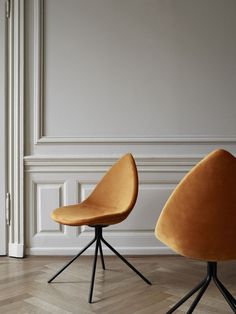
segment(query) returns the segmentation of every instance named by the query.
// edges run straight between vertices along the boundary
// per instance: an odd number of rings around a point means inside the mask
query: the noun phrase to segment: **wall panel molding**
[[[41,233],[64,233],[64,227],[56,223],[49,219],[51,210],[51,208],[55,208],[60,207],[64,205],[65,193],[66,188],[64,182],[58,182],[50,183],[41,181],[43,182],[32,182],[33,186],[33,208],[34,206],[32,221],[33,225],[33,229],[32,231],[34,235]]]
[[[44,96],[44,13],[43,15],[44,9],[44,0],[34,0],[34,141],[36,145],[43,135],[43,118]]]
[[[96,159],[96,168],[90,167],[85,172],[82,165],[86,162],[92,164],[86,158],[82,160],[66,158],[67,159],[60,158],[61,166],[57,165],[56,171],[49,171],[54,170],[52,158],[48,158],[42,159],[39,158],[36,172],[34,166],[28,164],[26,172],[26,183],[28,192],[26,197],[27,229],[27,243],[26,254],[37,255],[52,255],[56,254],[61,255],[73,255],[93,238],[94,234],[93,229],[86,226],[78,228],[66,226],[51,228],[50,213],[55,207],[60,206],[60,195],[63,194],[64,204],[73,204],[82,201],[89,194],[105,172],[108,165],[113,162],[113,158]],[[183,169],[179,172],[172,171],[168,174],[162,171],[148,172],[147,158],[141,161],[146,164],[139,175],[139,196],[136,205],[134,209],[127,219],[120,224],[112,226],[104,230],[104,235],[108,241],[118,249],[122,254],[173,254],[173,252],[155,239],[154,232],[155,224],[165,201],[171,192],[182,177],[184,173]],[[71,171],[69,161],[78,163],[77,170]],[[39,217],[43,217],[43,228],[38,227]],[[85,253],[93,255],[93,247]],[[109,255],[112,253],[104,248],[105,254]],[[48,168],[43,165],[43,161],[48,162]],[[66,160],[67,167],[63,164]]]
[[[113,157],[100,157],[90,156],[86,157],[66,156],[37,156],[33,155],[31,156],[26,156],[24,159],[25,171],[30,173],[31,172],[90,172],[103,172],[113,165],[113,163],[121,156]],[[185,172],[190,170],[195,164],[201,160],[203,156],[176,156],[165,156],[147,157],[135,156],[135,158],[139,173],[140,172]]]
[[[78,228],[66,226],[60,227],[51,224],[50,212],[54,207],[81,202],[93,188],[102,176],[124,152],[131,151],[134,155],[138,167],[140,187],[138,200],[135,208],[126,221],[119,225],[110,227],[104,230],[104,235],[122,254],[173,254],[173,252],[156,239],[154,235],[154,227],[164,203],[174,188],[188,171],[209,152],[220,147],[236,152],[236,136],[234,128],[224,129],[224,125],[215,120],[216,128],[210,126],[200,119],[204,114],[204,108],[195,94],[196,89],[186,89],[187,76],[182,80],[177,76],[180,64],[179,60],[185,62],[185,55],[180,53],[180,59],[176,59],[177,65],[171,63],[171,56],[166,59],[166,66],[176,70],[176,82],[182,82],[176,88],[189,93],[188,97],[184,98],[180,95],[176,106],[172,109],[172,102],[175,106],[175,93],[172,98],[167,98],[167,104],[165,109],[165,94],[159,101],[154,93],[150,101],[153,107],[145,107],[145,99],[140,100],[136,99],[129,109],[118,96],[120,105],[119,110],[130,110],[143,109],[137,112],[134,128],[123,129],[122,133],[111,124],[97,134],[103,134],[104,138],[96,136],[99,122],[95,122],[94,126],[88,134],[90,126],[78,127],[74,124],[75,128],[70,128],[72,122],[68,120],[63,124],[66,120],[63,114],[68,108],[63,106],[54,121],[54,112],[67,101],[69,89],[65,89],[66,101],[57,98],[59,87],[63,88],[68,82],[67,78],[73,73],[74,59],[70,60],[71,69],[66,62],[71,53],[70,44],[66,39],[70,38],[74,44],[73,36],[69,37],[65,35],[80,26],[79,20],[91,24],[89,18],[81,16],[78,20],[70,18],[72,13],[78,14],[74,8],[81,9],[79,1],[75,1],[76,5],[66,12],[67,4],[54,0],[50,2],[43,0],[33,0],[26,3],[26,26],[27,22],[30,30],[26,30],[26,47],[29,58],[26,58],[26,103],[28,110],[26,116],[26,141],[25,150],[28,155],[23,159],[26,186],[25,190],[27,254],[38,255],[73,255],[90,241],[94,234],[91,228],[84,226]],[[81,48],[81,42],[78,35],[78,42],[75,46],[76,60],[85,66],[81,68],[81,72],[75,71],[74,74],[81,73],[78,82],[87,83],[89,94],[92,85],[91,75],[97,67],[89,69],[85,61],[97,61],[98,50],[95,57],[86,54],[87,50],[94,51],[85,43],[85,54]],[[82,93],[85,89],[80,88],[81,93],[78,103],[73,103],[70,109],[75,111],[76,122],[78,117],[84,118],[87,109],[93,110],[89,105],[99,106],[99,101],[96,97],[88,98],[88,107],[83,106],[85,99],[88,95]],[[168,20],[164,14],[160,25],[166,30],[166,26],[170,28],[169,32],[164,40],[168,51],[176,57],[180,47],[171,46],[173,38],[177,41],[182,38],[182,31],[178,30],[180,37],[170,37],[175,35],[171,30]],[[214,121],[214,113],[220,108],[218,117],[227,112],[214,97],[212,107],[204,117],[208,120],[209,115]],[[148,113],[148,108],[159,115],[160,129],[156,123],[156,115],[150,115],[153,128],[146,122],[144,128],[140,128],[144,118],[143,112]],[[172,74],[167,71],[166,82],[162,76],[162,70],[161,75],[156,84],[163,83],[163,88],[167,96],[171,94],[166,87]],[[75,85],[71,84],[71,97],[72,103],[76,96],[77,76],[72,75],[71,80]],[[74,25],[68,24],[65,30],[59,28],[62,15],[70,21],[76,21]],[[139,50],[133,50],[139,42],[142,35],[137,27],[139,19],[135,17],[135,31],[138,37],[137,43],[132,46],[130,52]],[[58,84],[50,85],[61,71],[65,74],[65,82],[58,79]],[[202,68],[197,81],[201,86],[195,85],[199,89],[199,97],[205,89],[200,76]],[[212,104],[208,100],[212,92],[206,83],[206,103]],[[107,116],[104,107],[101,111],[102,120],[106,123]],[[153,60],[157,60],[153,46],[143,45],[153,52]],[[86,33],[87,38],[97,45],[90,32]],[[172,116],[173,128],[165,120]],[[107,8],[108,1],[101,4],[96,4],[104,11],[102,5]],[[152,80],[155,76],[155,67],[152,77],[147,69],[147,76]],[[97,10],[92,20],[96,27]],[[64,34],[65,42],[57,46]],[[181,128],[182,121],[186,121],[186,128]],[[85,254],[94,254],[93,247]],[[119,95],[123,94],[123,90],[117,86]],[[140,73],[145,72],[145,64],[140,69]],[[136,73],[127,68],[135,79]],[[54,56],[56,51],[60,52],[57,60]],[[128,23],[132,22],[129,15],[126,16]],[[179,24],[185,21],[177,16]],[[65,52],[59,49],[65,44]],[[130,63],[129,59],[134,55],[130,54],[126,61]],[[197,65],[193,64],[193,70],[198,69]],[[145,50],[141,58],[147,57]],[[159,103],[161,108],[155,107],[155,103]],[[125,137],[114,137],[117,133]],[[105,255],[111,253],[104,248]],[[98,35],[99,45],[103,43]],[[181,68],[181,73],[191,76],[189,72],[183,73]],[[109,72],[107,78],[116,86],[110,78]],[[143,80],[143,87],[149,81]],[[157,26],[154,21],[154,33]],[[198,61],[205,60],[204,55]],[[55,65],[59,71],[53,71]],[[112,26],[117,27],[112,19]],[[45,212],[46,216],[39,222]],[[146,134],[151,137],[141,137]],[[57,6],[58,12],[53,11]],[[18,198],[15,207],[19,204]],[[63,125],[61,130],[59,122]],[[114,45],[117,42],[115,36]],[[145,28],[147,23],[144,19]],[[125,54],[120,61],[124,60]],[[101,77],[97,79],[102,82]]]
[[[34,75],[34,145],[45,145],[92,144],[134,144],[138,145],[149,144],[153,145],[192,144],[215,144],[219,145],[230,144],[236,144],[236,136],[233,135],[229,137],[219,136],[210,136],[206,135],[201,137],[191,136],[155,137],[157,136],[149,137],[73,137],[49,136],[45,134],[44,123],[44,110],[45,106],[44,87],[44,69],[45,65],[44,58],[44,51],[45,47],[44,42],[45,27],[44,22],[44,0],[34,0]]]
[[[27,248],[26,250],[26,254],[29,255],[35,255],[39,256],[42,255],[65,256],[69,255],[73,256],[74,255],[78,252],[84,248],[80,246],[78,247],[56,247],[52,248],[50,247],[46,247],[42,248],[42,247]],[[159,247],[161,246],[153,247],[149,247],[145,246],[143,247],[139,246],[141,247],[119,247],[118,249],[120,254],[125,255],[175,255],[176,253],[167,247]],[[91,247],[82,254],[84,255],[94,255],[94,249],[95,248]],[[112,254],[109,249],[104,246],[103,251],[104,255],[110,255]]]

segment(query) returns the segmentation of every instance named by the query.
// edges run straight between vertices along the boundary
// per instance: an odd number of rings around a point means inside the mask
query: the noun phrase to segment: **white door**
[[[5,208],[5,204],[6,184],[5,180],[6,176],[5,158],[6,150],[6,146],[5,148],[6,143],[5,138],[6,134],[5,127],[6,129],[5,118],[5,60],[5,0],[0,0],[0,255],[6,255],[6,229]]]

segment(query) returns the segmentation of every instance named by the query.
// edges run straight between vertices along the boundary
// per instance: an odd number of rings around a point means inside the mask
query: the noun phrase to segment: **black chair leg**
[[[170,314],[172,313],[178,308],[185,302],[194,294],[200,289],[203,287],[206,282],[206,279],[205,279],[202,281],[194,288],[188,293],[171,308],[171,309],[166,312],[166,314]]]
[[[107,226],[103,226],[98,225],[94,226],[90,226],[95,228],[95,238],[83,249],[70,261],[64,266],[52,277],[48,280],[48,283],[50,283],[59,275],[74,261],[84,252],[95,242],[96,242],[95,248],[95,252],[93,266],[91,281],[90,290],[88,301],[90,303],[92,303],[93,292],[95,279],[97,261],[98,249],[100,252],[101,260],[103,269],[105,270],[105,265],[102,247],[102,243],[101,242],[103,241],[105,245],[106,245],[125,263],[135,272],[146,282],[151,285],[151,283],[133,266],[121,255],[108,243],[103,239],[102,234],[102,228]]]
[[[98,250],[100,239],[98,238],[96,243],[95,252],[94,259],[93,268],[91,281],[90,292],[88,302],[91,303],[92,303],[92,299],[94,284],[96,270],[97,258]]]
[[[84,248],[70,261],[65,265],[52,277],[48,280],[48,283],[50,283],[59,275],[72,263],[82,254],[95,242],[97,238],[96,237]]]
[[[208,286],[211,280],[211,278],[207,278],[207,279],[204,284],[201,288],[196,298],[195,299],[187,312],[187,314],[191,314],[194,310],[202,297]]]
[[[105,265],[103,253],[101,240],[99,238],[99,248],[102,265],[104,271],[105,269]]]
[[[217,263],[215,262],[208,262],[207,267],[207,277],[197,286],[193,289],[184,297],[169,310],[165,313],[167,314],[171,314],[193,295],[193,294],[199,290],[200,290],[196,298],[195,299],[187,312],[187,314],[191,314],[193,312],[207,288],[212,279],[215,283],[217,287],[220,291],[224,297],[234,313],[236,313],[236,301],[235,299],[218,278],[217,275]]]
[[[224,292],[233,304],[236,306],[236,300],[232,295],[222,283],[218,278],[215,278],[215,282],[217,286],[218,284]]]
[[[127,265],[139,276],[148,284],[151,285],[151,282],[146,278],[132,265],[120,254],[102,237],[101,239],[104,244],[115,254]]]
[[[217,277],[213,279],[215,280],[214,281],[221,293],[224,297],[227,302],[235,314],[236,312],[236,301],[232,295],[230,293],[224,286]]]

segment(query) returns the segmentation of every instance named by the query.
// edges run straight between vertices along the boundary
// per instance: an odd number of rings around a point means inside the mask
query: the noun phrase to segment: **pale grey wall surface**
[[[236,59],[236,0],[44,0],[26,0],[26,38],[25,132],[26,230],[27,252],[31,254],[72,254],[93,237],[88,227],[76,228],[62,227],[50,220],[50,213],[54,207],[81,202],[87,196],[105,172],[119,156],[129,151],[133,154],[137,162],[140,182],[139,196],[136,206],[126,221],[108,229],[106,236],[121,252],[129,254],[146,254],[169,253],[168,249],[155,239],[153,230],[164,203],[181,178],[208,152],[221,146],[236,154]]]
[[[111,137],[150,137],[173,136],[235,136],[236,100],[236,20],[235,15],[236,5],[234,0],[180,0],[176,1],[138,0],[68,0],[45,0],[45,101],[44,121],[45,132],[48,136]]]

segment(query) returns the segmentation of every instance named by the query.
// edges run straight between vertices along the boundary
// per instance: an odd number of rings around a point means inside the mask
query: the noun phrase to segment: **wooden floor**
[[[71,313],[82,314],[96,313],[101,314],[165,314],[168,308],[172,305],[203,278],[206,268],[204,263],[190,260],[180,257],[155,256],[149,257],[132,257],[128,258],[154,285],[149,286],[144,282],[124,264],[115,257],[105,257],[106,271],[102,270],[99,260],[94,291],[94,303],[88,305],[87,301],[91,274],[92,258],[84,256],[75,262],[51,284],[47,284],[47,279],[70,258],[64,257],[30,257],[23,259],[16,259],[4,257],[0,257],[0,314],[11,313],[17,314],[26,313],[33,314],[44,313],[67,314]],[[215,313],[233,313],[228,305],[212,283],[194,313]],[[236,262],[219,263],[219,276],[232,293],[236,296]],[[188,303],[174,313],[186,313],[189,303]]]

